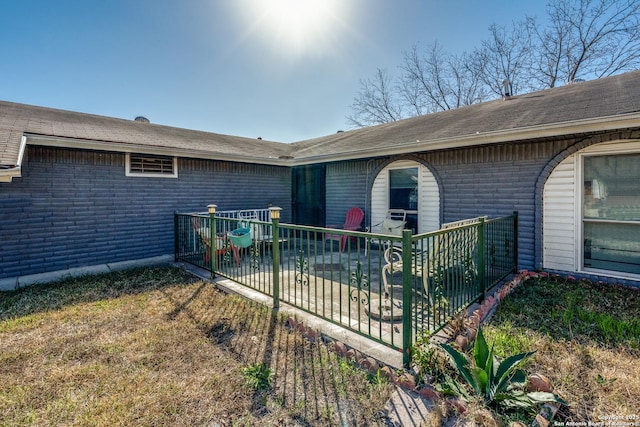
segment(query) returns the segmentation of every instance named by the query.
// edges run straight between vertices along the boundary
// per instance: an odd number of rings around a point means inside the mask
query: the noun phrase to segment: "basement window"
[[[127,153],[126,158],[126,176],[149,177],[156,177],[177,178],[178,176],[177,165],[177,157],[143,154]]]

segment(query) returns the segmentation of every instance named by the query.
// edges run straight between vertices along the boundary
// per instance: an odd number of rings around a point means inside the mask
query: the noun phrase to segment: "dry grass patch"
[[[485,329],[488,342],[494,342],[499,355],[503,357],[517,353],[536,350],[536,354],[526,367],[527,371],[540,373],[548,377],[557,390],[570,404],[557,413],[556,422],[601,422],[604,416],[636,416],[640,407],[640,290],[583,281],[553,279],[531,279],[501,303],[494,317]]]
[[[0,401],[0,425],[214,425],[385,425],[379,413],[392,390],[392,386],[379,381],[330,352],[322,345],[313,345],[284,327],[284,318],[268,308],[232,295],[224,294],[211,285],[194,279],[177,268],[135,270],[82,278],[0,294]],[[265,391],[255,390],[246,384],[242,369],[259,362],[273,371],[273,384]]]

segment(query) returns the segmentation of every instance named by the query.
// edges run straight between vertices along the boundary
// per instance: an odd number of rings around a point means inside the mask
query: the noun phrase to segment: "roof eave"
[[[13,178],[21,178],[21,167],[27,142],[27,138],[23,135],[21,138],[21,141],[16,162],[15,164],[4,165],[0,165],[0,182],[12,182]]]
[[[90,140],[62,137],[34,134],[25,134],[30,144],[56,147],[105,151],[127,153],[141,153],[211,160],[260,164],[279,166],[291,166],[291,160],[272,157],[260,157],[243,154],[241,155],[232,155],[221,153],[200,150],[186,149],[178,149],[169,147],[151,146],[140,144],[105,141]]]
[[[594,119],[584,119],[567,122],[488,132],[481,132],[453,137],[418,140],[375,149],[364,149],[348,151],[336,154],[330,153],[303,157],[296,159],[296,165],[352,160],[358,158],[386,156],[473,146],[494,144],[568,135],[640,127],[640,112],[635,112],[619,115],[602,117]]]
[[[311,164],[404,154],[520,141],[541,138],[557,137],[567,135],[640,127],[640,111],[625,114],[519,128],[432,139],[428,139],[396,143],[392,146],[385,146],[374,148],[354,149],[337,153],[327,153],[295,158],[289,158],[243,155],[232,155],[201,150],[183,149],[119,142],[88,140],[36,134],[24,134],[20,155],[21,160],[27,139],[32,143],[38,145],[120,152],[143,153],[201,159],[291,167]],[[13,176],[20,176],[19,165]],[[5,171],[4,177],[12,173]]]
[[[0,169],[0,182],[12,182],[12,179],[21,177],[21,166],[12,166],[6,165]]]

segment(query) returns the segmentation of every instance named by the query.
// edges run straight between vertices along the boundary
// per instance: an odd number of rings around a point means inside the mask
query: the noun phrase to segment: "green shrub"
[[[267,390],[271,387],[272,379],[272,370],[263,363],[253,363],[241,369],[242,373],[245,378],[246,384],[257,391],[262,391]]]
[[[450,358],[451,363],[463,381],[450,378],[441,386],[442,391],[459,396],[465,400],[480,399],[486,406],[503,405],[501,406],[530,408],[542,402],[555,402],[565,404],[567,403],[552,393],[538,392],[525,393],[524,388],[526,381],[526,373],[519,367],[527,360],[535,354],[535,352],[522,353],[506,358],[501,363],[494,354],[493,345],[490,350],[480,327],[473,348],[471,360],[450,345],[444,344],[440,345],[446,352]]]

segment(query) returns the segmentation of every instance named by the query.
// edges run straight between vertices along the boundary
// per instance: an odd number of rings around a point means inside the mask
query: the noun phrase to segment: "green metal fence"
[[[405,365],[410,361],[410,348],[420,334],[437,332],[457,313],[483,297],[489,288],[517,270],[517,214],[495,219],[480,218],[453,223],[444,230],[415,235],[406,229],[401,237],[279,223],[279,218],[269,220],[198,214],[175,214],[176,260],[191,263],[272,297],[276,308],[283,302],[403,352]],[[341,241],[344,237],[346,247],[341,252]]]

